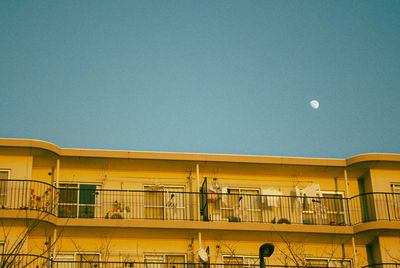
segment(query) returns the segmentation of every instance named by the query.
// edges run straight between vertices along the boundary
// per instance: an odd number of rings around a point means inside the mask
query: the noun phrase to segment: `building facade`
[[[2,263],[16,267],[48,265],[55,267],[186,267],[190,265],[210,266],[249,267],[259,265],[259,247],[267,242],[274,246],[274,253],[264,260],[266,265],[330,267],[358,267],[383,263],[400,263],[400,154],[366,154],[343,159],[332,159],[147,152],[75,149],[65,149],[44,141],[16,139],[0,139],[0,217],[2,228],[0,235],[0,249],[2,253]]]

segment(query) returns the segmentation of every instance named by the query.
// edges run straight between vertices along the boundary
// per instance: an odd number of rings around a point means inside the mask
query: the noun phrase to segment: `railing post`
[[[201,201],[200,201],[202,197],[200,195],[200,176],[199,165],[197,162],[196,167],[196,184],[197,200],[198,206],[197,213],[197,217],[198,221],[200,221],[201,215],[201,210],[200,205],[201,207]]]
[[[346,167],[344,170],[345,192],[346,197],[345,195],[347,202],[347,212],[349,225],[351,225],[349,205],[348,199],[349,201],[349,197],[348,180],[348,175]]]
[[[349,205],[349,198],[346,198],[347,214],[346,216],[348,221],[347,220],[347,225],[350,226],[352,225],[351,221],[351,217]]]
[[[385,193],[385,197],[387,209],[388,215],[388,220],[391,221],[390,212],[389,203],[388,202],[387,193]]]

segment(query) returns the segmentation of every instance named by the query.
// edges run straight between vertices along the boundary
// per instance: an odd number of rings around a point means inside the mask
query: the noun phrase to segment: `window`
[[[53,266],[57,268],[65,268],[73,266],[73,261],[74,263],[75,258],[73,253],[62,253],[56,255],[53,260],[54,260],[54,264]]]
[[[303,223],[308,224],[319,224],[342,225],[346,225],[346,220],[344,211],[345,207],[343,193],[341,192],[319,191],[317,193],[317,197],[313,198],[312,197],[306,198],[302,201],[302,211]]]
[[[313,267],[330,267],[328,266],[329,264],[328,259],[306,259],[306,266]]]
[[[3,208],[7,206],[7,202],[9,182],[8,179],[9,181],[10,172],[7,170],[0,170],[0,206]]]
[[[144,215],[146,219],[185,219],[185,204],[184,187],[174,186],[144,186]]]
[[[393,213],[391,213],[392,216],[393,214],[396,219],[400,219],[400,184],[392,184],[393,194],[393,199],[392,203],[393,205],[389,207],[393,207]]]
[[[221,201],[222,218],[227,219],[230,221],[261,222],[261,204],[260,191],[255,189],[233,188],[227,188],[223,189],[223,193]]]
[[[335,225],[345,225],[346,223],[345,215],[344,211],[345,207],[344,201],[344,197],[343,193],[331,192],[321,192],[321,194],[324,199],[322,200],[323,202],[323,206],[325,209],[326,217],[325,222],[326,224]]]
[[[93,218],[99,214],[100,214],[100,198],[97,189],[101,189],[99,185],[89,184],[78,184],[60,183],[60,190],[59,207],[58,216],[61,217],[69,217],[76,218],[74,217],[85,218]]]
[[[77,253],[75,258],[78,262],[77,264],[77,268],[87,268],[100,267],[100,254],[96,253]]]
[[[317,258],[316,258],[306,258],[306,266],[313,267],[329,267],[346,268],[350,268],[352,267],[351,262],[350,260],[340,259]]]
[[[236,256],[223,256],[223,259],[224,267],[229,268],[238,268],[236,267],[245,268],[252,268],[259,267],[259,258],[254,256],[238,256],[234,255]]]
[[[144,262],[146,263],[146,267],[151,268],[183,268],[185,267],[186,257],[185,255],[175,254],[155,254],[153,255],[144,255]],[[148,263],[152,263],[153,264],[148,264]]]
[[[392,187],[394,195],[395,204],[399,207],[400,207],[400,184],[392,184]]]
[[[59,253],[54,259],[54,267],[61,268],[73,267],[80,268],[87,268],[100,267],[100,254],[98,253]]]
[[[120,262],[124,265],[121,267],[128,268],[134,268],[135,266],[135,259],[130,256],[132,255],[128,254],[120,254]]]
[[[392,185],[393,189],[393,192],[396,193],[400,194],[400,184],[394,184]]]

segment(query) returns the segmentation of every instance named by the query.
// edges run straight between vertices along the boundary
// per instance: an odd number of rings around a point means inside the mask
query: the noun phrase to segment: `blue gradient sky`
[[[0,1],[0,109],[1,137],[38,139],[50,141],[62,147],[268,155],[283,156],[344,157],[370,152],[400,152],[400,1],[126,1],[28,1]],[[320,108],[314,111],[308,104],[313,99],[320,100]]]

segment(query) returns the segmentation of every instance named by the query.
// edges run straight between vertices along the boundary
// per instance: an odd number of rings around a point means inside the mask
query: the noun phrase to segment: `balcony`
[[[89,260],[72,260],[68,261],[64,260],[62,261],[37,255],[29,254],[0,254],[1,262],[1,267],[47,267],[62,268],[91,267],[114,268],[126,268],[130,267],[139,268],[212,268],[256,268],[260,267],[257,260],[255,263],[248,264],[234,263],[225,264],[209,263],[205,264],[195,263],[189,263],[149,262],[139,262],[128,259],[117,261],[102,261],[97,259]],[[361,267],[362,268],[400,268],[400,263],[380,263]],[[290,268],[301,267],[303,266],[274,265],[265,265],[265,268]],[[302,267],[325,268],[332,266],[307,266]]]
[[[329,196],[313,197],[264,195],[231,191],[225,193],[191,192],[184,192],[184,188],[174,187],[150,186],[142,190],[115,190],[101,189],[95,185],[83,184],[63,184],[58,188],[46,183],[38,181],[16,180],[0,180],[0,205],[2,209],[32,210],[46,213],[61,218],[111,219],[172,220],[221,222],[241,222],[283,224],[350,226],[369,221],[400,221],[400,194],[390,193],[371,193],[360,195],[347,199],[333,194]]]
[[[74,260],[59,260],[37,255],[29,254],[0,254],[1,262],[1,267],[45,267],[64,268],[91,267],[114,268],[126,268],[130,267],[139,268],[256,268],[260,267],[257,259],[254,263],[249,264],[239,263],[220,264],[216,263],[191,263],[187,262],[183,263],[159,262],[147,262],[135,261],[128,258],[126,260],[112,261],[108,261],[100,260],[100,254],[96,260],[96,258],[81,260],[78,258]],[[400,268],[400,263],[381,263],[360,267],[363,268]],[[302,267],[323,268],[334,267],[332,266],[318,266],[312,265],[300,266],[278,265],[265,265],[265,268],[289,268]]]

